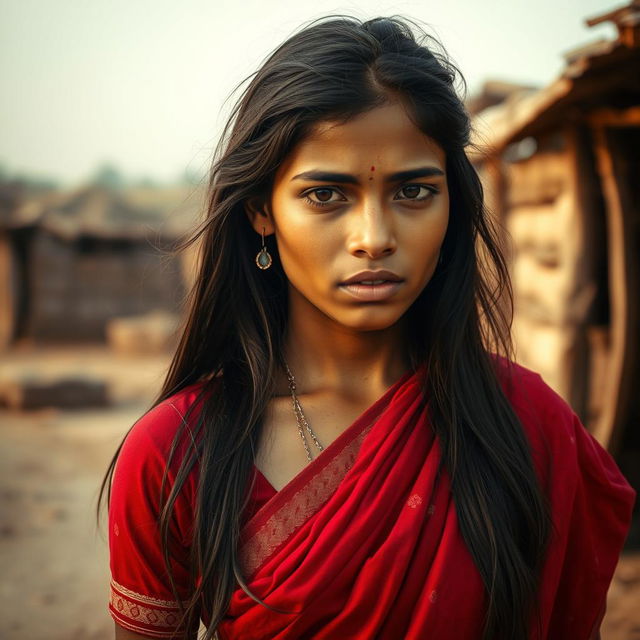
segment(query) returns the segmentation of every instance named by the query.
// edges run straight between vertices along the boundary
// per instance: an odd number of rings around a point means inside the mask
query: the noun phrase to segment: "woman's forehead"
[[[431,138],[425,135],[410,119],[401,105],[394,104],[381,106],[354,117],[346,122],[323,121],[316,124],[292,151],[281,168],[281,175],[289,171],[298,171],[304,165],[303,172],[323,163],[343,166],[344,170],[354,170],[375,165],[394,167],[399,164],[416,163],[427,163],[445,170],[445,154],[441,147]]]

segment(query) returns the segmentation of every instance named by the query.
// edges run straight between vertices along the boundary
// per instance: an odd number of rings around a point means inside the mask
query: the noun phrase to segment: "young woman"
[[[101,489],[109,485],[109,535],[112,577],[110,607],[118,638],[195,638],[201,617],[208,638],[233,639],[585,639],[597,637],[608,589],[629,525],[635,494],[607,452],[589,434],[569,406],[535,373],[513,362],[510,338],[511,291],[506,267],[483,202],[482,186],[464,151],[469,146],[470,120],[454,87],[457,70],[433,40],[407,19],[380,18],[363,22],[351,17],[329,16],[308,25],[280,46],[255,75],[231,116],[211,172],[207,220],[192,238],[201,240],[200,264],[181,340],[155,405],[131,428],[110,466]]]

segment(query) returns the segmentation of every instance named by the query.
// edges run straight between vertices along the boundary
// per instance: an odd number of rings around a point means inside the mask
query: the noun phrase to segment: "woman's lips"
[[[388,299],[396,293],[403,283],[402,281],[393,282],[389,281],[381,284],[364,284],[360,283],[344,284],[339,285],[339,287],[357,299],[364,301],[378,301]]]

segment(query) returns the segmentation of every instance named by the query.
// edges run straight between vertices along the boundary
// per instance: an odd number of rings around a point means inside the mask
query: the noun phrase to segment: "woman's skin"
[[[413,124],[401,103],[395,101],[358,116],[345,124],[321,123],[290,154],[277,171],[268,203],[253,198],[246,202],[246,212],[257,234],[275,235],[282,265],[289,281],[290,301],[285,357],[296,379],[298,397],[308,422],[325,448],[410,367],[403,341],[404,314],[430,280],[436,268],[449,217],[449,199],[446,175],[446,159],[443,150]],[[276,380],[276,394],[269,407],[255,463],[278,491],[309,463],[297,427],[285,373]],[[389,299],[374,302],[358,300],[337,285],[364,269],[388,269],[405,280]],[[296,178],[300,173],[313,172],[349,174],[355,183],[348,184],[332,179]],[[392,174],[423,168],[435,169],[435,175],[391,180]],[[328,201],[327,207],[317,207],[305,200],[305,195],[315,203]],[[256,234],[256,254],[261,247],[261,236]],[[313,457],[320,453],[309,439]]]

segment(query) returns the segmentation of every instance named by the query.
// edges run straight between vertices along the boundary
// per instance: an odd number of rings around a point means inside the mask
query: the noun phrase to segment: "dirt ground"
[[[25,349],[4,353],[0,361],[0,378],[22,371],[42,371],[57,374],[80,371],[98,376],[109,382],[114,404],[108,409],[16,412],[0,409],[0,431],[3,442],[0,455],[0,639],[5,640],[111,640],[114,636],[113,623],[107,612],[109,574],[105,524],[96,530],[95,509],[99,483],[117,446],[130,426],[147,408],[160,384],[168,362],[167,356],[118,356],[104,347]],[[624,551],[609,592],[607,612],[602,628],[602,640],[640,640],[640,552]]]

